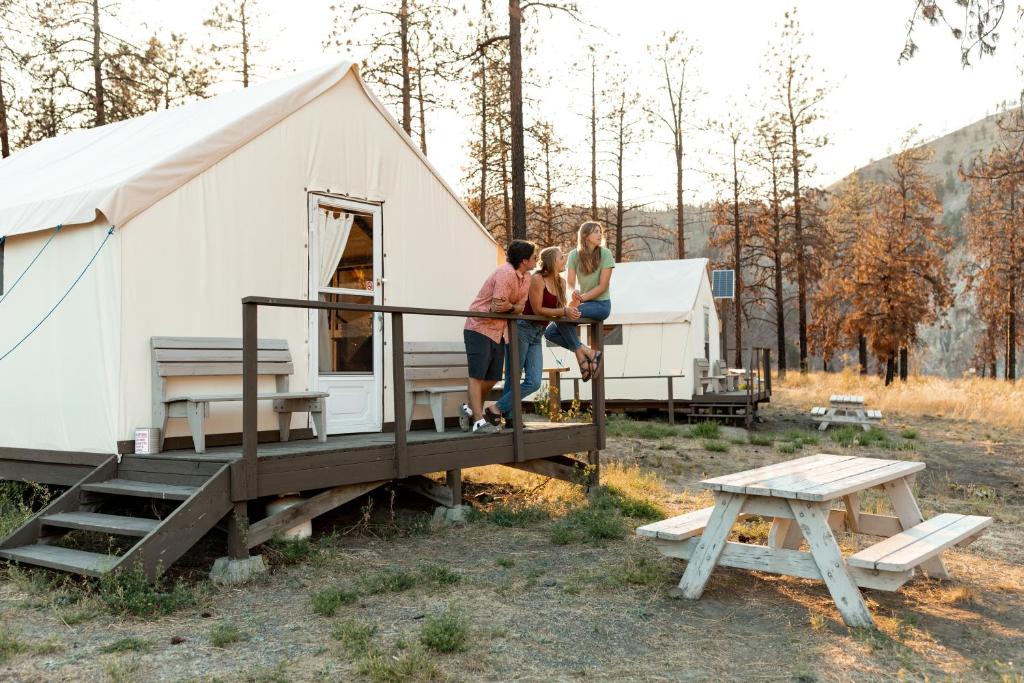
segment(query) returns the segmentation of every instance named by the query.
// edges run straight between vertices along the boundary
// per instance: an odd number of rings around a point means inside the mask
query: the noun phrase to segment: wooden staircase
[[[115,570],[140,568],[153,580],[197,542],[232,509],[229,462],[164,458],[157,456],[126,456],[120,464],[112,456],[0,542],[0,557],[11,561],[97,577]],[[107,535],[112,546],[116,538],[123,547],[125,538],[138,540],[120,554],[99,553],[57,546],[64,535],[77,530]],[[171,501],[158,507],[172,507],[165,516],[142,517],[108,513],[126,507],[125,503],[140,498],[155,501]],[[156,514],[158,504],[149,506]]]

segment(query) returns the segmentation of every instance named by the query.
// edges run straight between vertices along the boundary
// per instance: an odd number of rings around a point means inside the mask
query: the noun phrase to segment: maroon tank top
[[[542,306],[546,308],[553,308],[558,307],[558,300],[556,296],[548,291],[545,285],[543,291]],[[532,308],[531,302],[528,297],[523,311],[524,315],[536,315]],[[530,321],[540,326],[546,326],[547,322]]]

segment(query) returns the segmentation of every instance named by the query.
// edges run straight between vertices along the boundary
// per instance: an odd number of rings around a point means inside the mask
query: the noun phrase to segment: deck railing
[[[259,307],[270,307],[380,313],[390,316],[395,446],[395,478],[405,478],[409,472],[406,424],[404,349],[404,317],[410,315],[447,317],[499,319],[507,321],[510,352],[512,367],[520,367],[517,321],[560,322],[589,325],[592,344],[600,348],[603,340],[603,322],[584,318],[573,320],[498,313],[330,302],[250,296],[242,300],[243,379],[242,458],[235,466],[242,470],[233,472],[232,498],[236,503],[256,498],[258,473],[257,458],[257,336]],[[513,415],[513,457],[516,464],[524,460],[523,447],[522,400],[520,382],[518,374],[511,384]],[[593,420],[597,430],[597,450],[605,448],[606,429],[604,405],[604,392],[602,372],[593,381]]]

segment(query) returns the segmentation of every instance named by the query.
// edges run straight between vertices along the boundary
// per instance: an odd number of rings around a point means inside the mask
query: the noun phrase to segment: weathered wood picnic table
[[[853,424],[861,427],[866,431],[870,430],[871,420],[880,420],[882,416],[879,410],[867,410],[863,396],[851,395],[831,395],[829,407],[814,407],[811,411],[812,419],[819,422],[819,431],[825,431],[831,423],[844,424]]]
[[[679,585],[683,598],[699,599],[715,565],[781,574],[824,581],[844,621],[851,626],[875,627],[859,588],[895,591],[912,577],[918,567],[934,578],[949,579],[940,554],[951,546],[972,543],[991,522],[992,518],[944,513],[924,521],[911,489],[913,478],[926,464],[842,455],[819,454],[702,481],[700,486],[714,491],[714,506],[638,528],[638,535],[653,538],[663,555],[689,560]],[[766,545],[754,545],[727,540],[736,521],[754,515],[774,519]],[[858,494],[875,486],[887,493],[896,517],[860,512]],[[833,531],[846,531],[886,538],[845,559]],[[842,499],[846,509],[830,509],[833,501]],[[808,552],[799,550],[802,540],[807,542]]]

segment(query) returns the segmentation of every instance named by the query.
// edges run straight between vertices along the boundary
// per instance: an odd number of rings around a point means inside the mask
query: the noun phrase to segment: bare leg
[[[481,380],[469,378],[468,390],[469,398],[469,405],[473,413],[474,419],[478,421],[483,419],[483,409],[484,397],[491,391],[498,380]]]

